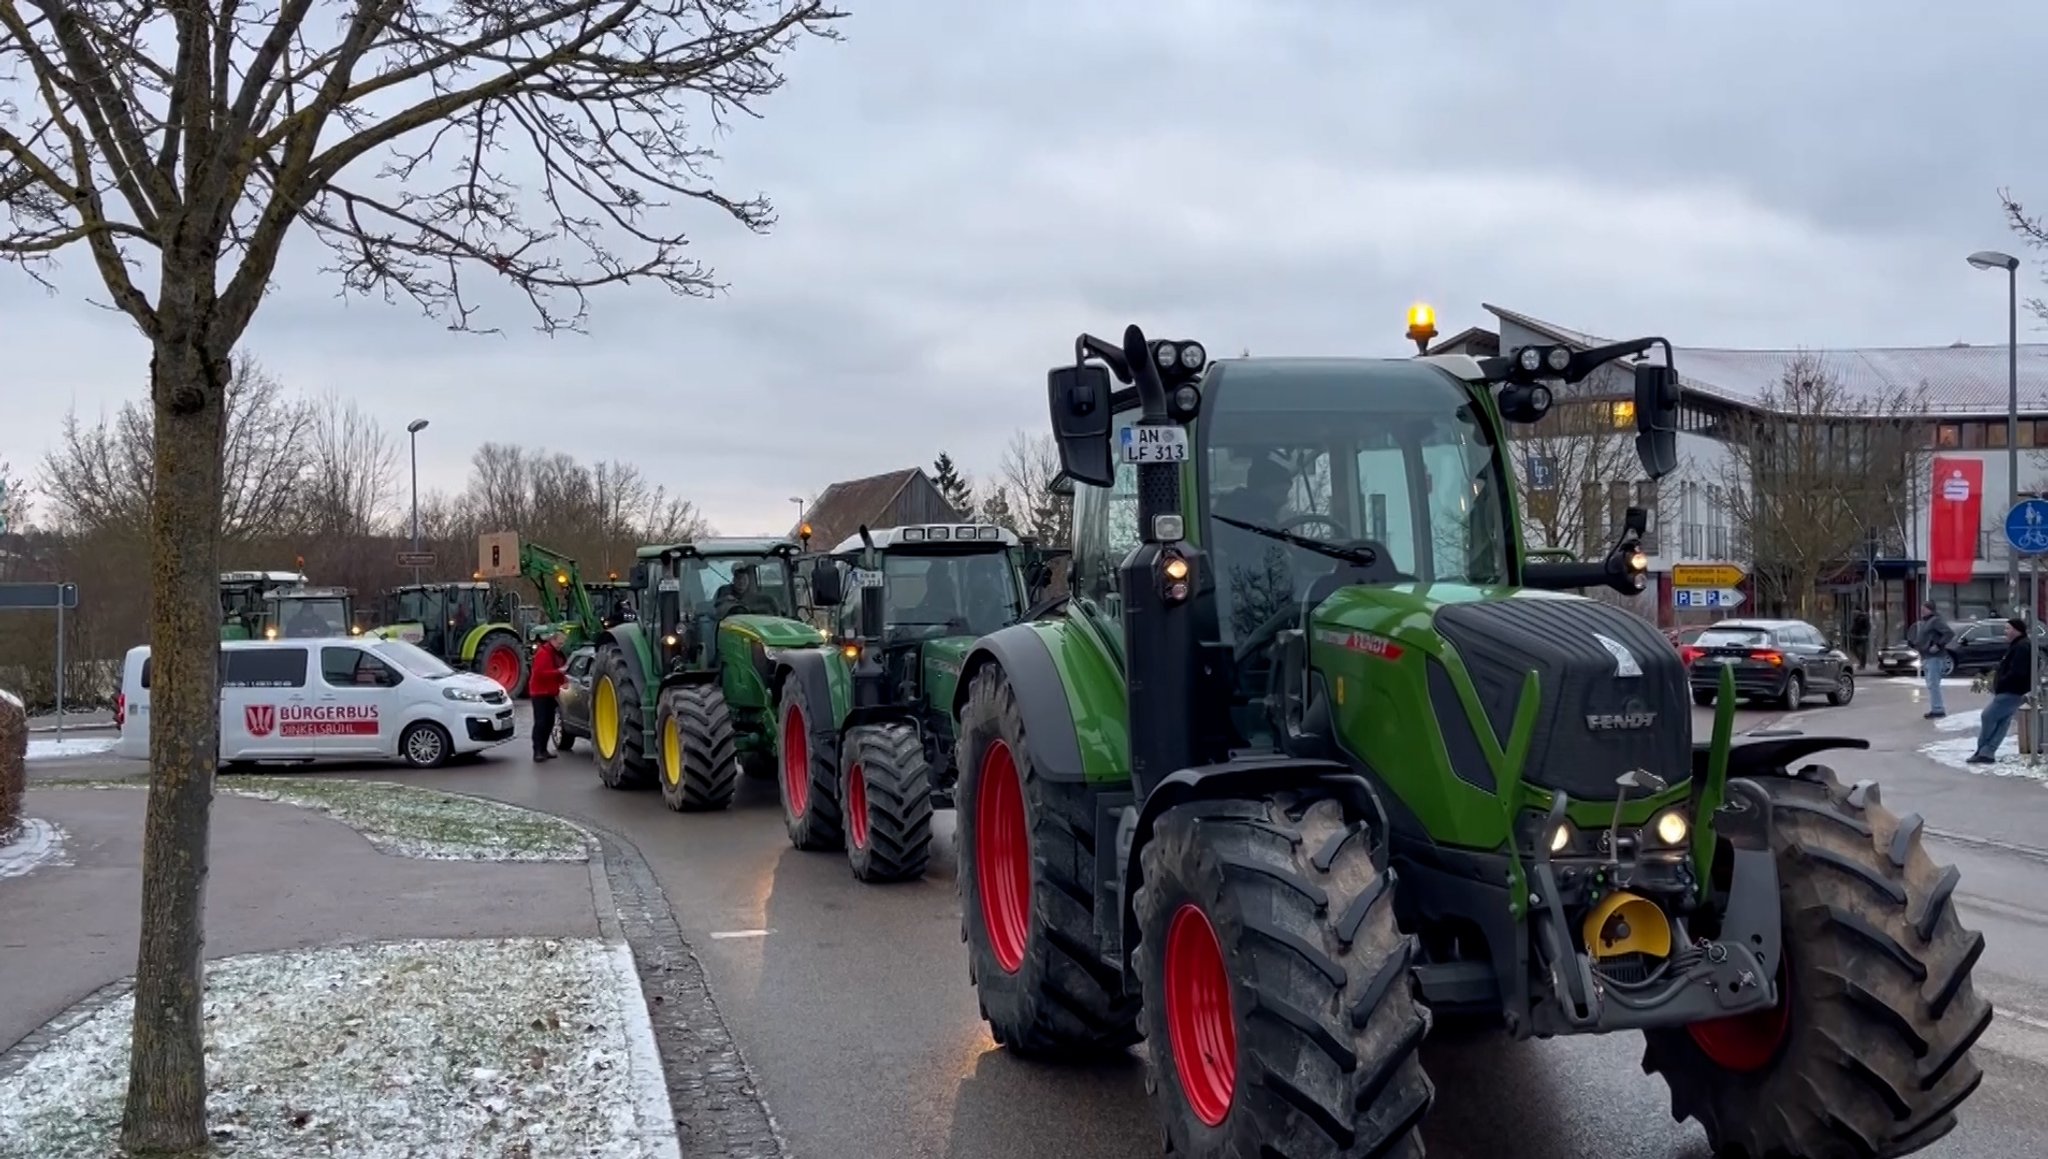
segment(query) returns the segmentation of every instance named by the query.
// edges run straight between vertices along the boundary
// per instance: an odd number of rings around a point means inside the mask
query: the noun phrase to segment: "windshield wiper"
[[[1351,547],[1312,539],[1283,530],[1243,521],[1219,514],[1212,514],[1213,519],[1250,532],[1340,561],[1363,567],[1371,567],[1379,561],[1377,551],[1370,547]]]

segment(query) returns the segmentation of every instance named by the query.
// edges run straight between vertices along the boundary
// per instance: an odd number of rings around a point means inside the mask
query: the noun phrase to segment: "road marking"
[[[2048,849],[2012,843],[1950,831],[1929,826],[1922,829],[1925,835],[1936,840],[1953,844],[2000,852],[2032,860],[2048,863]]]
[[[776,932],[772,929],[748,929],[750,930],[718,931],[710,933],[711,938],[719,940],[749,938],[762,938]]]
[[[2048,1021],[2002,1009],[1995,1009],[1992,1023],[1979,1041],[1979,1045],[1991,1052],[2041,1065],[2048,1065]]]

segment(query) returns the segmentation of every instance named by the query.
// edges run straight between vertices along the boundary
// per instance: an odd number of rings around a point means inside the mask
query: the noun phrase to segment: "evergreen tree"
[[[958,469],[948,453],[942,451],[934,461],[933,470],[933,482],[947,501],[964,516],[972,515],[976,508],[974,492],[970,482]]]

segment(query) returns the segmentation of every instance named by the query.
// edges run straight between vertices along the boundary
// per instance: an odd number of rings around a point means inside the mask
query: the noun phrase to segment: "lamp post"
[[[410,439],[411,459],[411,538],[412,550],[416,555],[420,550],[420,527],[418,505],[417,466],[417,435],[430,424],[427,419],[415,419],[406,428]],[[416,564],[413,569],[413,582],[416,587],[422,583],[421,570]]]
[[[1996,251],[1979,251],[1968,256],[1967,261],[1971,266],[1981,270],[2001,269],[2008,273],[2009,287],[2008,378],[2009,393],[2007,438],[2009,487],[2008,510],[2019,498],[2017,359],[2017,280],[2018,258]],[[2008,552],[2007,591],[2009,602],[2017,602],[2019,590],[2017,552]]]
[[[803,497],[789,497],[789,501],[796,505],[798,512],[798,526],[801,527],[805,511],[806,504]]]

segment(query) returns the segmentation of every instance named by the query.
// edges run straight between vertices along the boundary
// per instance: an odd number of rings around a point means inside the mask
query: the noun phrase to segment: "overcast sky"
[[[1972,249],[2015,246],[1998,213],[2001,185],[2048,210],[2048,14],[2028,0],[1991,0],[1940,10],[1907,0],[1453,2],[1297,0],[846,1],[845,43],[809,43],[788,62],[791,83],[721,144],[725,190],[773,196],[782,220],[765,238],[704,214],[697,247],[732,290],[711,303],[635,287],[598,296],[590,336],[534,337],[510,305],[493,314],[506,337],[455,335],[401,307],[340,299],[309,246],[291,253],[246,345],[295,388],[347,392],[396,431],[421,416],[421,488],[459,490],[479,441],[517,440],[579,455],[624,458],[699,502],[725,533],[787,528],[793,504],[833,480],[926,463],[943,448],[970,471],[992,469],[1013,429],[1045,427],[1044,374],[1083,328],[1111,336],[1130,320],[1228,352],[1403,355],[1403,310],[1418,297],[1436,304],[1444,334],[1483,321],[1482,300],[1604,335],[1665,334],[1681,345],[1831,346],[2003,341],[2004,285],[1961,260]],[[57,298],[0,266],[0,314],[7,352],[0,458],[31,477],[70,406],[88,417],[142,393],[147,347],[122,319],[95,307],[89,260],[73,255]]]

